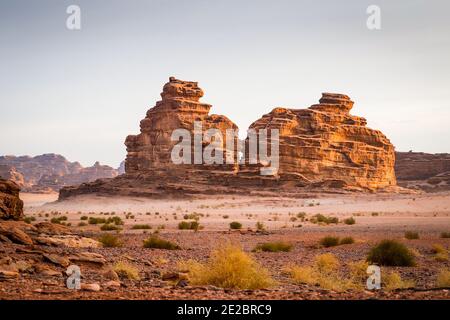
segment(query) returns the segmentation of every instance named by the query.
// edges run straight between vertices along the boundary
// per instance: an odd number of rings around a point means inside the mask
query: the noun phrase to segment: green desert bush
[[[56,224],[64,224],[64,222],[68,220],[67,216],[59,216],[61,217],[56,217],[52,218],[50,222]]]
[[[450,238],[450,232],[442,232],[441,234],[441,238]]]
[[[89,217],[88,222],[89,224],[94,225],[98,224],[102,224],[106,223],[106,219],[105,218]]]
[[[356,220],[352,217],[344,219],[344,223],[348,225],[352,225],[356,223]]]
[[[240,222],[234,221],[229,224],[230,228],[231,229],[235,230],[240,229],[242,228],[242,224]]]
[[[112,224],[108,224],[110,223],[102,225],[100,229],[103,231],[117,231],[122,229],[116,225]]]
[[[120,238],[118,236],[108,233],[106,234],[104,234],[98,239],[99,241],[103,246],[104,247],[120,247],[122,246],[122,242]]]
[[[23,220],[25,223],[30,224],[34,221],[36,221],[36,218],[32,216],[26,216]]]
[[[153,228],[150,225],[146,224],[135,224],[137,225],[133,225],[131,229],[136,230],[148,230]]]
[[[143,244],[144,248],[158,249],[171,250],[177,250],[181,248],[177,245],[177,244],[160,238],[154,235],[149,238],[145,240]]]
[[[237,289],[245,289],[252,290],[268,288],[275,284],[268,271],[264,268],[252,257],[243,251],[239,246],[229,245],[225,245],[213,251],[208,261],[204,263],[200,263],[192,260],[180,263],[180,268],[188,271],[188,278],[190,283],[194,285],[211,285],[222,288]]]
[[[124,224],[123,220],[120,217],[116,216],[112,216],[114,217],[109,217],[106,221],[105,223],[109,224],[122,225]]]
[[[406,231],[404,236],[406,237],[404,238],[411,240],[415,239],[419,239],[419,233],[416,231]]]
[[[322,214],[317,214],[312,217],[311,216],[310,222],[314,223],[323,224],[337,224],[339,220],[338,219],[337,217],[332,217],[326,216]]]
[[[278,242],[269,242],[257,245],[253,251],[273,252],[288,252],[292,250],[292,244],[280,241],[276,241]]]
[[[339,239],[340,238],[331,236],[327,236],[321,239],[320,238],[319,244],[326,248],[335,246],[339,245]]]
[[[183,221],[178,224],[178,229],[183,230],[199,230],[200,226],[200,223],[197,221]]]
[[[353,238],[351,237],[345,237],[341,239],[340,239],[339,243],[340,245],[353,244],[355,242]]]
[[[410,250],[403,244],[397,241],[393,240],[383,240],[372,248],[368,254],[367,261],[381,265],[390,266],[415,266],[415,258],[414,253]]]

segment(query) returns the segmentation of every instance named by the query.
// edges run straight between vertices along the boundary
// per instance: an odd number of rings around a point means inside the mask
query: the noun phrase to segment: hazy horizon
[[[216,1],[194,0],[188,2],[156,0],[127,2],[116,0],[65,1],[45,0],[37,2],[0,0],[0,131],[0,155],[38,155],[46,153],[61,154],[70,161],[90,166],[97,161],[117,168],[126,155],[124,142],[127,135],[139,133],[139,123],[159,98],[162,87],[172,75],[183,80],[197,81],[205,93],[202,101],[213,105],[211,113],[226,115],[244,132],[250,124],[275,107],[306,108],[318,102],[322,92],[337,92],[349,95],[355,103],[352,114],[365,117],[369,127],[381,130],[395,146],[397,151],[417,151],[435,153],[450,153],[450,89],[450,21],[447,17],[450,7],[449,1],[376,1],[352,0],[341,3],[329,0],[315,1]],[[72,31],[66,28],[67,8],[71,3],[81,7],[81,30]],[[368,30],[366,8],[373,3],[381,8],[381,30]]]

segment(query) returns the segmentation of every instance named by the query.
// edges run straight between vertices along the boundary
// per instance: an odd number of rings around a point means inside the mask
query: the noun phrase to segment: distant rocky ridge
[[[365,118],[349,115],[354,103],[347,95],[324,93],[319,103],[307,109],[276,108],[271,112],[255,122],[249,127],[258,131],[264,129],[279,129],[280,163],[279,169],[273,176],[260,176],[260,169],[264,164],[251,164],[246,153],[243,164],[234,158],[234,162],[222,165],[174,164],[171,160],[171,151],[178,142],[170,140],[174,129],[186,129],[192,133],[195,121],[201,121],[203,132],[212,127],[223,133],[228,129],[237,129],[236,125],[225,116],[209,114],[211,105],[200,102],[203,92],[196,82],[178,80],[171,77],[162,89],[161,98],[141,122],[141,131],[139,135],[128,136],[125,142],[128,154],[125,165],[125,174],[113,179],[104,179],[74,187],[67,187],[60,190],[60,200],[83,194],[149,196],[168,196],[181,193],[192,194],[267,191],[296,193],[312,188],[331,188],[343,190],[375,191],[380,190],[393,190],[397,188],[394,167],[395,158],[394,147],[380,131],[367,128]],[[227,150],[226,139],[219,146],[223,151],[224,156],[232,150]]]
[[[396,152],[396,158],[395,169],[399,185],[407,188],[420,189],[429,192],[433,192],[450,190],[450,154],[446,153],[431,154],[420,152]]]
[[[0,156],[0,177],[13,181],[25,192],[56,192],[64,186],[78,185],[87,182],[91,182],[103,178],[115,178],[118,174],[118,170],[108,166],[101,165],[97,162],[91,167],[84,168],[79,162],[70,162],[61,155],[53,154],[45,154],[34,157],[24,156]]]

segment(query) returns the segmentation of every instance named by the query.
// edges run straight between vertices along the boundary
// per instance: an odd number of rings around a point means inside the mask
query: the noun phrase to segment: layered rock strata
[[[20,189],[18,185],[11,181],[5,180],[0,178],[0,219],[5,220],[18,220],[23,218],[23,201],[19,197]]]
[[[196,82],[181,81],[172,77],[164,87],[161,94],[162,100],[147,112],[145,119],[141,121],[139,135],[128,136],[125,142],[128,154],[126,159],[124,175],[108,180],[101,180],[76,187],[63,188],[60,193],[60,199],[65,199],[72,196],[91,193],[117,195],[162,196],[177,193],[222,193],[231,191],[238,192],[258,188],[282,192],[288,190],[294,193],[306,188],[338,188],[344,190],[385,190],[396,186],[394,167],[395,158],[393,145],[380,131],[368,128],[364,118],[350,115],[353,103],[347,95],[324,93],[318,103],[307,109],[276,108],[251,125],[250,129],[257,133],[264,129],[270,131],[276,129],[280,133],[276,141],[269,132],[268,150],[273,143],[279,142],[279,167],[272,174],[263,176],[260,169],[269,165],[261,161],[256,164],[251,163],[249,152],[250,148],[248,137],[245,143],[244,161],[239,161],[237,150],[237,136],[228,137],[233,140],[233,144],[227,145],[227,130],[237,130],[236,125],[224,116],[209,114],[211,105],[200,102],[203,92]],[[232,161],[224,164],[195,164],[193,155],[196,147],[193,141],[189,143],[191,163],[177,164],[173,163],[172,152],[179,141],[172,136],[175,129],[184,129],[193,138],[195,123],[201,123],[203,133],[209,129],[217,129],[221,134],[223,139],[219,141],[218,147],[222,152],[224,159],[232,153]],[[201,144],[201,152],[208,146],[208,141]]]

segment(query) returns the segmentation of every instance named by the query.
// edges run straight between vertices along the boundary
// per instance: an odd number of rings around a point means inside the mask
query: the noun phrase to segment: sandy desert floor
[[[436,279],[439,272],[450,268],[450,261],[437,261],[431,247],[435,244],[439,244],[449,251],[450,239],[441,237],[441,232],[450,232],[450,193],[431,194],[351,194],[345,195],[317,194],[307,199],[297,199],[277,197],[211,196],[187,200],[157,200],[134,198],[81,197],[75,200],[59,203],[55,194],[46,195],[26,194],[20,195],[25,202],[25,215],[36,219],[32,224],[63,216],[73,231],[88,237],[97,238],[106,231],[100,231],[100,225],[77,226],[83,217],[104,217],[119,216],[125,223],[119,234],[124,246],[116,248],[91,248],[84,250],[101,254],[107,261],[105,266],[81,265],[83,282],[100,284],[101,290],[94,292],[85,290],[75,291],[66,289],[62,266],[50,266],[60,274],[55,276],[30,274],[13,281],[0,282],[0,298],[7,299],[237,299],[366,299],[370,298],[387,299],[450,299],[449,290],[436,288]],[[389,291],[346,290],[342,292],[325,289],[319,286],[295,283],[285,271],[286,267],[294,264],[302,266],[310,264],[319,255],[330,252],[337,257],[343,268],[350,262],[365,260],[371,247],[382,239],[398,239],[414,251],[417,264],[413,267],[382,267],[382,273],[397,271],[405,280],[414,280],[414,288]],[[194,286],[171,279],[170,275],[179,273],[179,262],[191,259],[205,262],[213,249],[225,242],[238,243],[269,271],[278,284],[272,288],[261,290],[231,290],[208,286]],[[139,270],[140,280],[120,279],[120,286],[110,286],[104,276],[110,266],[119,261],[125,261]],[[181,250],[144,249],[141,242],[156,230],[159,237],[180,244]],[[282,240],[293,245],[291,252],[250,252],[257,244]],[[326,248],[318,244],[320,239],[326,236],[353,237],[356,243]],[[193,214],[198,217],[202,229],[197,232],[189,230],[178,230],[178,224]],[[311,222],[311,217],[319,213],[327,216],[338,217],[340,222],[336,224],[317,224]],[[57,247],[45,247],[47,251],[62,256],[76,253],[79,248]],[[13,257],[19,250],[12,245],[1,248],[3,255]],[[405,239],[405,231],[417,231],[421,238],[413,240]],[[238,220],[243,226],[241,230],[229,230],[229,223]],[[135,224],[148,224],[152,228],[148,230],[132,230]],[[265,227],[265,232],[256,232],[255,224],[261,221]],[[357,223],[348,226],[341,221],[352,216]],[[28,258],[33,259],[32,251]]]

